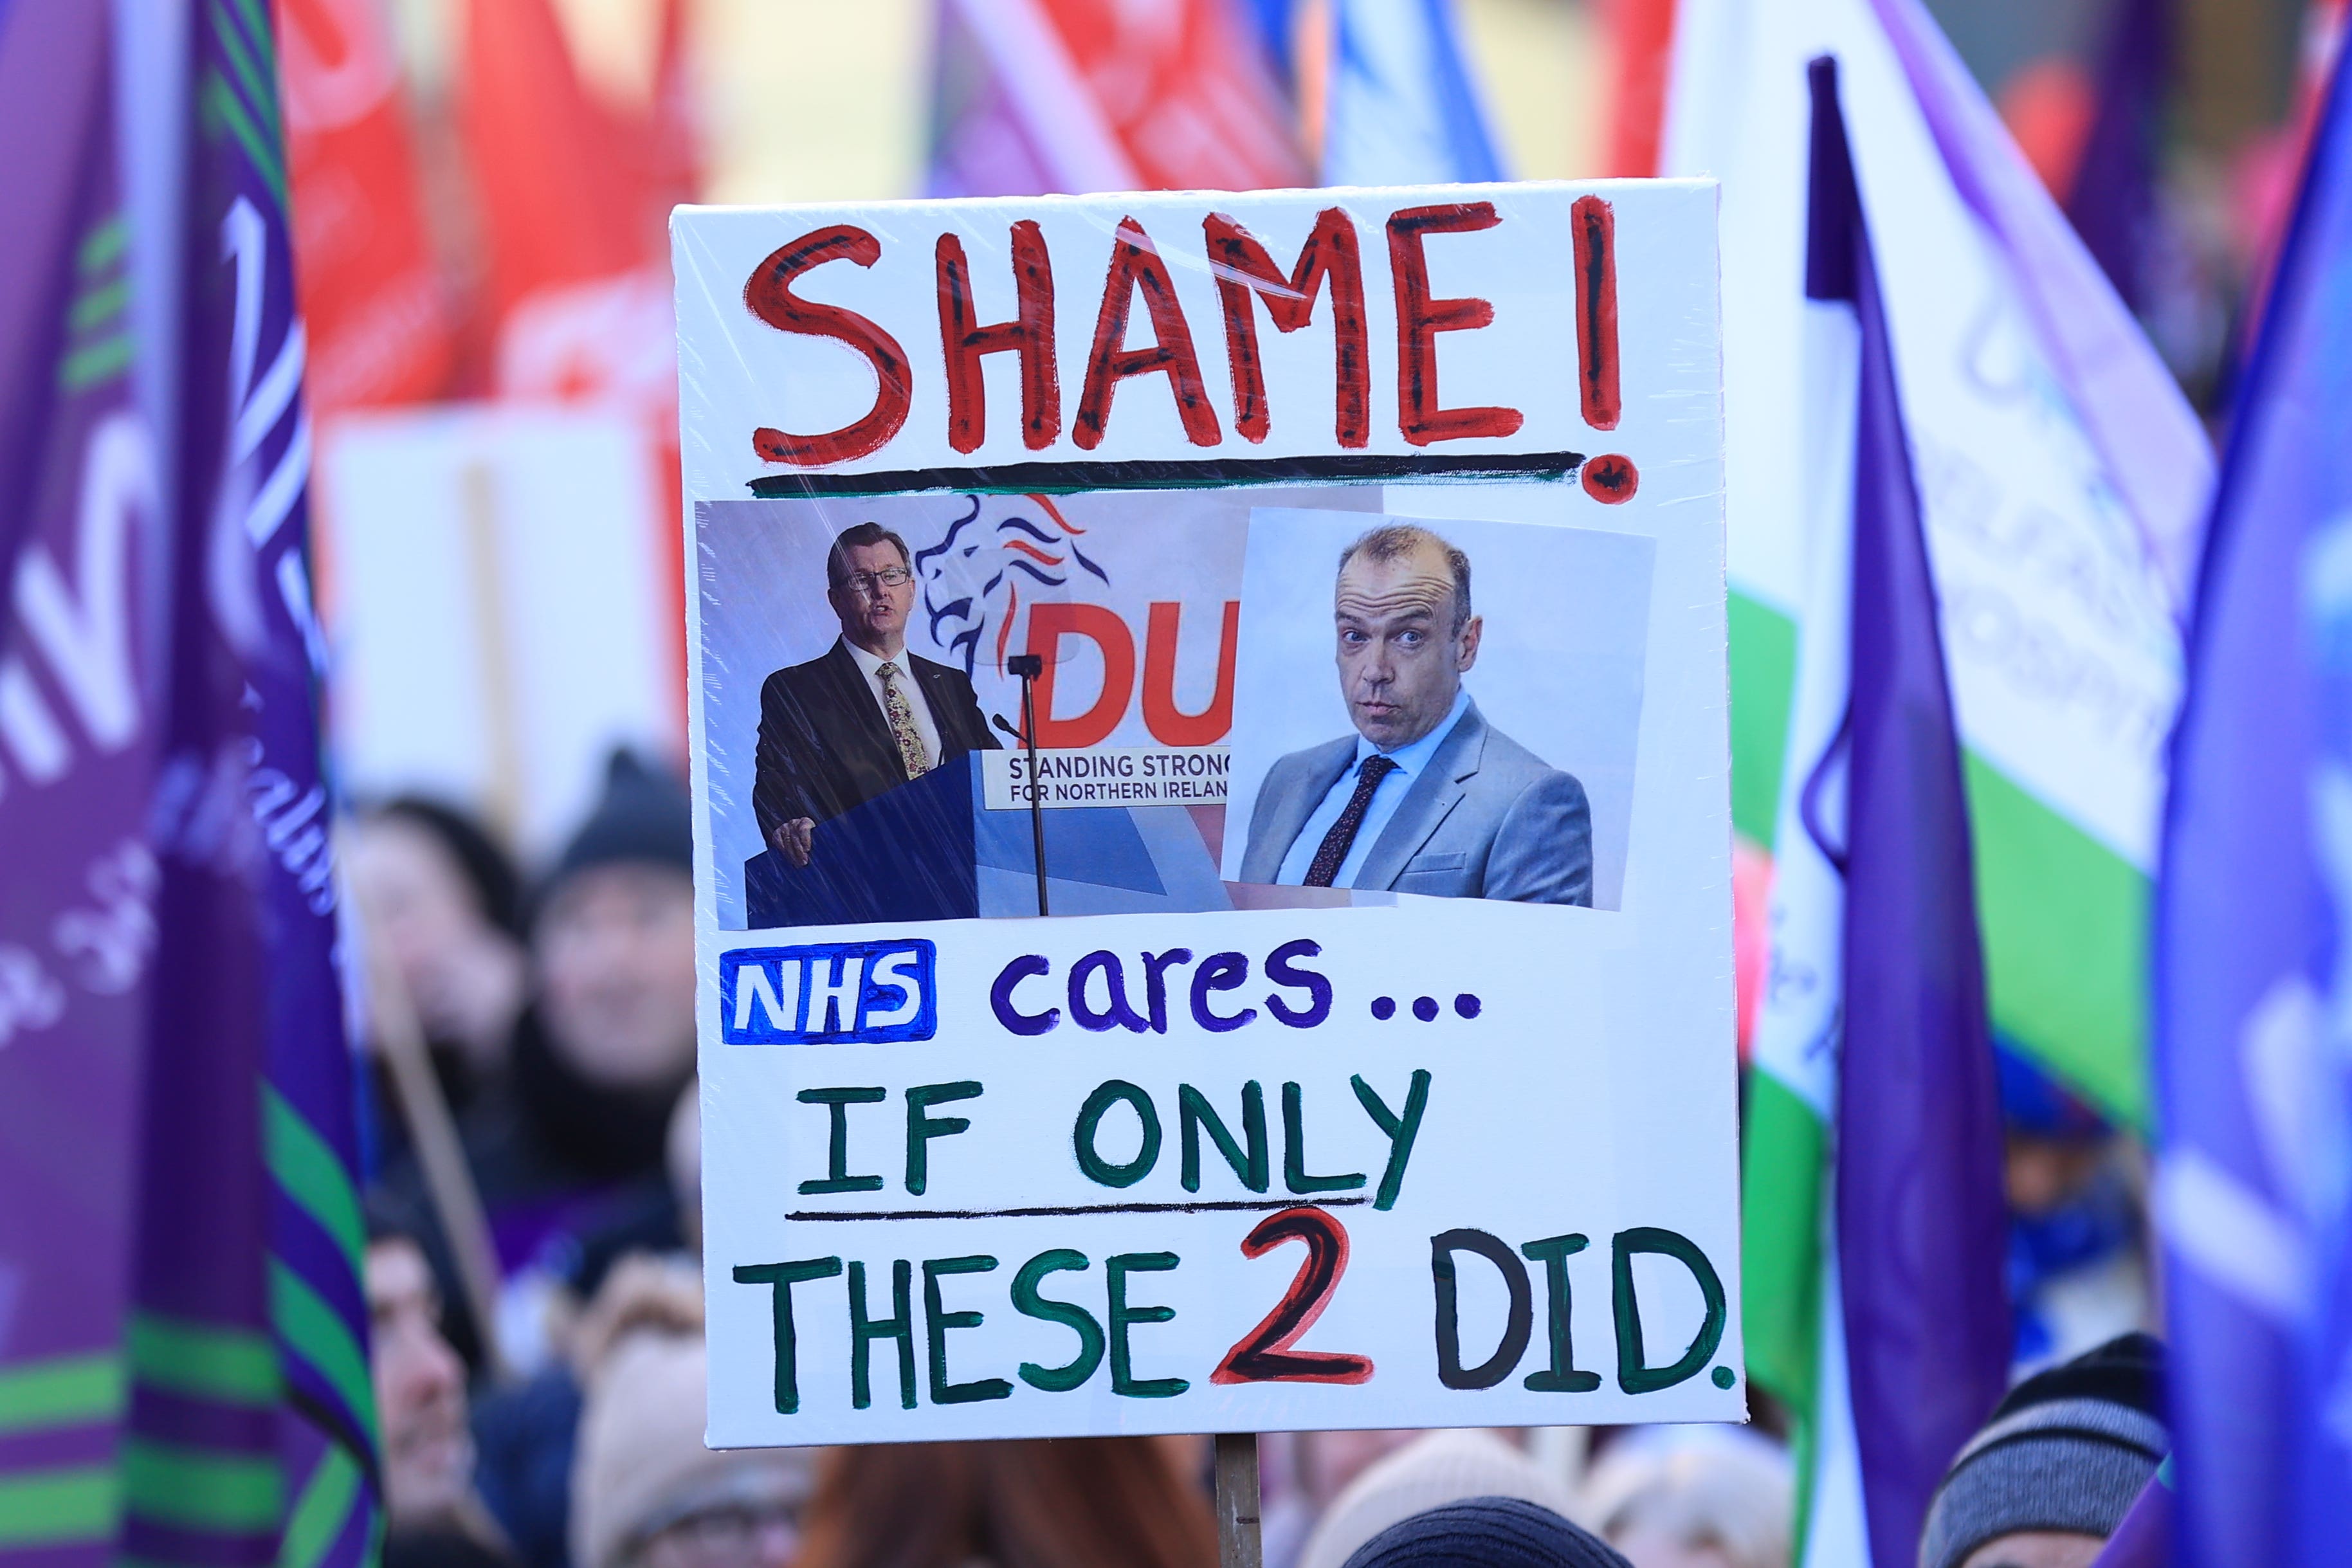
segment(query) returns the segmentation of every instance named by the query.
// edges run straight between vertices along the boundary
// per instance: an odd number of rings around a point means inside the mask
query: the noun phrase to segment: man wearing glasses
[[[811,864],[815,826],[971,751],[998,748],[980,711],[973,688],[962,671],[908,653],[904,632],[917,595],[908,549],[899,535],[868,521],[839,533],[827,554],[828,602],[840,624],[840,637],[824,656],[772,673],[763,684],[753,802],[763,838],[796,868]]]

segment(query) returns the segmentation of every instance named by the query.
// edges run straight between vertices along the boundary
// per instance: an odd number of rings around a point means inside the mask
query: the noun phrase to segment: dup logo
[[[863,1044],[929,1039],[936,1034],[935,944],[926,939],[732,950],[719,955],[720,1038],[727,1044]]]

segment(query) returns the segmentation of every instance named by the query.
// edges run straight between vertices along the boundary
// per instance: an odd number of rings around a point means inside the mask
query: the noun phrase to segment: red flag
[[[639,178],[667,251],[667,216],[673,206],[698,198],[702,173],[698,118],[694,107],[694,86],[690,68],[687,0],[661,0],[648,126],[634,142],[644,150],[646,161]]]
[[[1124,189],[1252,189],[1311,184],[1285,100],[1253,37],[1239,26],[1229,0],[1177,0],[1149,5],[1107,5],[1097,0],[940,0],[940,117],[930,183],[933,195]]]
[[[1615,177],[1649,177],[1657,174],[1675,16],[1675,0],[1607,0],[1603,12],[1615,70],[1608,173]]]
[[[667,407],[675,395],[664,239],[645,199],[643,131],[594,98],[581,78],[550,0],[472,0],[467,8],[458,110],[488,263],[486,304],[496,392],[503,395],[614,398],[635,406]]]
[[[452,360],[452,323],[424,214],[416,155],[399,89],[399,67],[378,0],[277,0],[291,203],[300,308],[307,321],[309,394],[319,411],[425,400],[444,391]]]
[[[1194,0],[1167,6],[1104,5],[1094,0],[1042,0],[1040,7],[1058,34],[1145,184],[1156,188],[1248,189],[1306,184],[1308,180],[1279,96],[1255,47],[1223,0]]]
[[[695,195],[696,162],[686,69],[685,0],[663,0],[654,89],[645,105],[619,105],[600,97],[583,80],[551,0],[468,0],[458,110],[488,264],[486,319],[491,391],[500,398],[592,403],[628,414],[642,428],[656,480],[647,510],[667,565],[671,604],[683,601],[683,565],[677,542],[679,489],[674,313],[667,255],[668,207]],[[675,650],[683,679],[683,642]]]

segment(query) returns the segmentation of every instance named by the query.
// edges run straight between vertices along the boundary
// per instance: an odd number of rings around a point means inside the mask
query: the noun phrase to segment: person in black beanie
[[[1357,1549],[1347,1560],[1345,1568],[1632,1568],[1626,1558],[1596,1536],[1551,1510],[1517,1498],[1480,1497],[1428,1510],[1393,1524]]]
[[[503,1072],[460,1117],[459,1131],[509,1285],[504,1316],[526,1331],[505,1350],[527,1369],[544,1358],[529,1335],[541,1315],[516,1301],[551,1285],[588,1294],[596,1281],[577,1277],[585,1238],[642,1227],[641,1246],[658,1250],[680,1245],[663,1160],[667,1124],[695,1067],[691,809],[684,785],[663,767],[624,750],[611,758],[601,798],[559,856],[525,911],[533,996],[514,1025]],[[385,1184],[394,1196],[423,1207],[422,1177],[412,1160],[392,1169]],[[467,1322],[451,1335],[471,1362],[479,1355]],[[437,1234],[434,1250],[446,1293],[456,1286]]]
[[[2131,1332],[2023,1382],[2000,1402],[1990,1421],[1961,1451],[1931,1501],[1919,1550],[1919,1568],[2086,1568],[2171,1449],[2164,1417],[2163,1347],[2149,1335]]]

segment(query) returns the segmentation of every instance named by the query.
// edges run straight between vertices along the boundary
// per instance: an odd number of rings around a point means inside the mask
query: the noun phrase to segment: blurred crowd
[[[346,856],[368,973],[370,1239],[365,1263],[395,1568],[481,1563],[527,1568],[1204,1568],[1215,1560],[1209,1438],[1127,1438],[723,1452],[705,1449],[691,832],[686,788],[664,764],[624,752],[612,758],[597,803],[549,864],[526,874],[479,822],[445,802],[403,797],[367,806],[352,822]],[[1759,1393],[1749,1428],[1272,1434],[1261,1445],[1267,1568],[1353,1568],[1412,1563],[1632,1563],[1634,1568],[1786,1568],[1801,1503],[1783,1421]],[[2004,1055],[2018,1387],[1956,1465],[1929,1515],[1921,1568],[2087,1564],[2166,1450],[2145,1265],[2142,1180],[2137,1150],[2051,1079]]]

